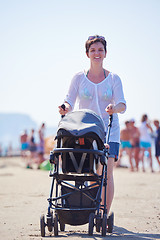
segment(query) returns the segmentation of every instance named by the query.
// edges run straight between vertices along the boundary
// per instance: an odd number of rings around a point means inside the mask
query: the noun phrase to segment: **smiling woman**
[[[106,56],[106,45],[101,42],[95,42],[91,44],[86,44],[86,53],[88,57],[91,61],[91,65],[90,72],[88,69],[87,75],[88,79],[95,83],[99,83],[103,81],[105,77],[106,78],[109,74],[109,71],[103,69],[99,69],[99,73],[97,70],[98,70],[97,67],[98,65],[103,63],[103,61]],[[88,49],[88,45],[91,45],[90,46]]]
[[[123,90],[121,81],[118,75],[114,74],[107,70],[103,68],[103,61],[106,57],[107,53],[107,43],[104,37],[97,35],[89,37],[85,44],[87,57],[90,59],[90,67],[88,71],[84,72],[80,72],[76,74],[72,80],[68,93],[65,100],[65,110],[59,105],[59,110],[60,114],[64,115],[73,109],[75,104],[76,100],[78,100],[78,105],[79,109],[88,109],[92,110],[98,114],[102,119],[104,123],[107,132],[108,129],[109,115],[113,115],[113,119],[110,137],[109,146],[109,155],[107,171],[108,184],[107,185],[107,214],[109,214],[110,209],[114,193],[113,171],[114,161],[117,161],[118,154],[119,152],[120,134],[119,122],[117,113],[124,112],[126,108],[126,102],[124,98]],[[97,173],[101,173],[101,166],[99,166]],[[102,199],[104,199],[104,192],[102,195]],[[104,204],[104,202],[101,203]]]

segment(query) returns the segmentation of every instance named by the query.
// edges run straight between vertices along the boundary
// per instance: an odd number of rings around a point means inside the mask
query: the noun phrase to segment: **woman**
[[[139,129],[140,133],[140,143],[141,153],[141,157],[143,172],[145,172],[144,161],[144,155],[145,151],[148,151],[149,153],[150,163],[151,171],[153,172],[152,160],[151,145],[152,142],[151,133],[153,133],[152,127],[151,126],[148,121],[148,117],[147,114],[144,114],[142,117],[141,121],[141,125]]]
[[[117,161],[117,157],[119,152],[120,134],[120,130],[118,117],[117,113],[124,112],[126,108],[126,102],[124,98],[123,90],[122,85],[120,78],[116,75],[103,68],[103,61],[106,57],[107,51],[106,47],[107,45],[105,38],[96,34],[95,36],[90,36],[86,42],[85,46],[86,50],[86,54],[90,61],[90,69],[86,73],[84,72],[77,73],[72,80],[68,93],[65,100],[65,111],[59,105],[59,111],[62,116],[73,110],[76,100],[78,101],[79,109],[90,109],[97,113],[103,120],[107,131],[108,126],[109,116],[113,114],[113,119],[112,126],[110,134],[109,151],[110,156],[108,160],[107,175],[108,180],[107,189],[107,214],[109,214],[110,209],[113,198],[114,193],[113,170],[114,165],[114,161]],[[100,173],[100,165],[98,173]]]

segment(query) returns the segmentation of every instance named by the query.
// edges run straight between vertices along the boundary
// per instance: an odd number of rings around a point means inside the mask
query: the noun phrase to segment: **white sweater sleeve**
[[[121,80],[118,75],[114,74],[113,79],[113,98],[115,102],[115,106],[116,105],[120,103],[124,103],[126,106],[126,102],[124,97],[123,88]],[[123,110],[122,114],[124,112]]]
[[[77,73],[73,78],[70,85],[68,92],[66,96],[65,101],[69,103],[73,110],[78,94],[79,82],[79,77]]]

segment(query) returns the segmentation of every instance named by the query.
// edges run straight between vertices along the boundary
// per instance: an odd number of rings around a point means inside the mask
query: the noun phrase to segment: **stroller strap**
[[[69,152],[70,157],[75,168],[76,172],[80,174],[82,171],[82,167],[83,169],[84,162],[86,158],[87,153],[83,153],[80,161],[79,166],[78,165],[75,157],[73,153],[74,152]]]

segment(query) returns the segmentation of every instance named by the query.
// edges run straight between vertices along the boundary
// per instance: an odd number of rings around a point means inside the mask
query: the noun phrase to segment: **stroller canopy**
[[[86,109],[80,109],[82,110],[74,111],[69,113],[64,117],[62,119],[59,124],[58,129],[58,133],[60,129],[63,129],[70,133],[72,135],[78,137],[92,132],[95,133],[104,143],[105,135],[105,129],[104,124],[100,116],[99,116],[93,111]]]

